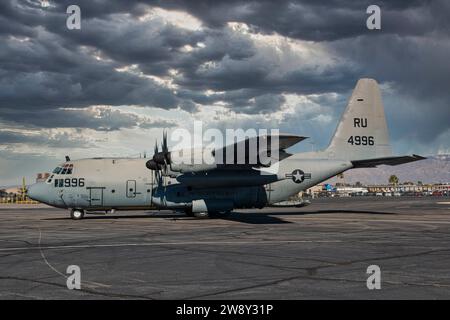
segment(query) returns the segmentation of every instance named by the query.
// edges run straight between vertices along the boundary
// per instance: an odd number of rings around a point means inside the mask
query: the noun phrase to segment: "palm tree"
[[[395,185],[397,185],[399,182],[399,180],[397,176],[395,175],[391,175],[389,178],[389,183]]]
[[[342,184],[340,185],[345,186],[345,181],[343,180],[344,178],[344,174],[343,173],[339,173],[337,176],[337,178],[341,179],[343,182],[339,184]]]

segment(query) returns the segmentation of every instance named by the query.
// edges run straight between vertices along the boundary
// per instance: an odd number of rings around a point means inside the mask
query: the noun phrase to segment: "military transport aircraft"
[[[100,212],[112,212],[116,210],[139,209],[147,210],[153,208],[183,211],[188,215],[198,217],[223,216],[235,209],[244,208],[262,208],[266,206],[300,206],[301,202],[287,202],[286,200],[300,192],[349,169],[374,167],[378,165],[396,165],[424,159],[419,155],[393,156],[390,147],[387,127],[380,93],[377,82],[372,79],[360,79],[357,84],[328,147],[324,151],[290,154],[284,150],[305,139],[305,137],[285,134],[278,134],[278,158],[268,164],[246,162],[230,164],[181,164],[174,161],[174,152],[169,151],[167,145],[167,136],[164,135],[161,152],[156,146],[154,155],[151,159],[113,158],[97,158],[76,160],[72,161],[66,156],[66,162],[58,166],[46,181],[31,185],[28,190],[28,197],[52,206],[69,209],[72,219],[82,219],[85,213]],[[241,142],[248,149],[250,138],[235,144],[235,149]],[[220,150],[213,149],[206,152],[218,154]],[[263,139],[270,141],[273,136],[269,135]],[[268,150],[269,154],[276,150]]]

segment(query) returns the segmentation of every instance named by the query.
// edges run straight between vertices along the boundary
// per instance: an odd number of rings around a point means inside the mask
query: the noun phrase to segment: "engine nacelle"
[[[183,149],[177,150],[170,152],[170,169],[175,172],[179,172],[183,173],[192,172],[209,171],[217,168],[217,166],[213,153],[212,154],[213,149],[205,148],[196,148],[192,149]]]
[[[213,170],[217,168],[217,164],[191,164],[193,165],[187,164],[171,164],[170,167],[171,171],[175,172],[186,173],[200,172]]]

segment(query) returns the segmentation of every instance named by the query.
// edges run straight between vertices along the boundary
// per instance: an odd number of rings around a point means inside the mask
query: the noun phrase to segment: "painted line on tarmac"
[[[284,240],[266,241],[256,240],[254,241],[207,241],[185,242],[164,242],[142,243],[124,243],[108,244],[86,245],[68,245],[52,246],[28,247],[0,248],[0,252],[11,251],[16,251],[39,250],[43,249],[48,250],[69,249],[98,248],[118,247],[161,246],[171,246],[200,245],[255,245],[274,245],[279,244],[302,243],[339,243],[343,241],[339,240]]]

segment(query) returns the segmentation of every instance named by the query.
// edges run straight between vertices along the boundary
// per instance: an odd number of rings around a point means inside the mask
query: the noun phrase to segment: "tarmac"
[[[310,206],[302,208],[267,208],[260,210],[236,210],[228,219],[196,219],[168,211],[136,211],[118,212],[108,215],[89,215],[81,221],[70,220],[68,211],[40,205],[0,205],[0,299],[288,299],[450,299],[450,198],[442,197],[372,197],[314,199]],[[81,271],[81,290],[69,290],[66,284],[69,265],[78,265]],[[371,265],[378,265],[381,271],[381,289],[369,290],[367,286],[367,268]]]

